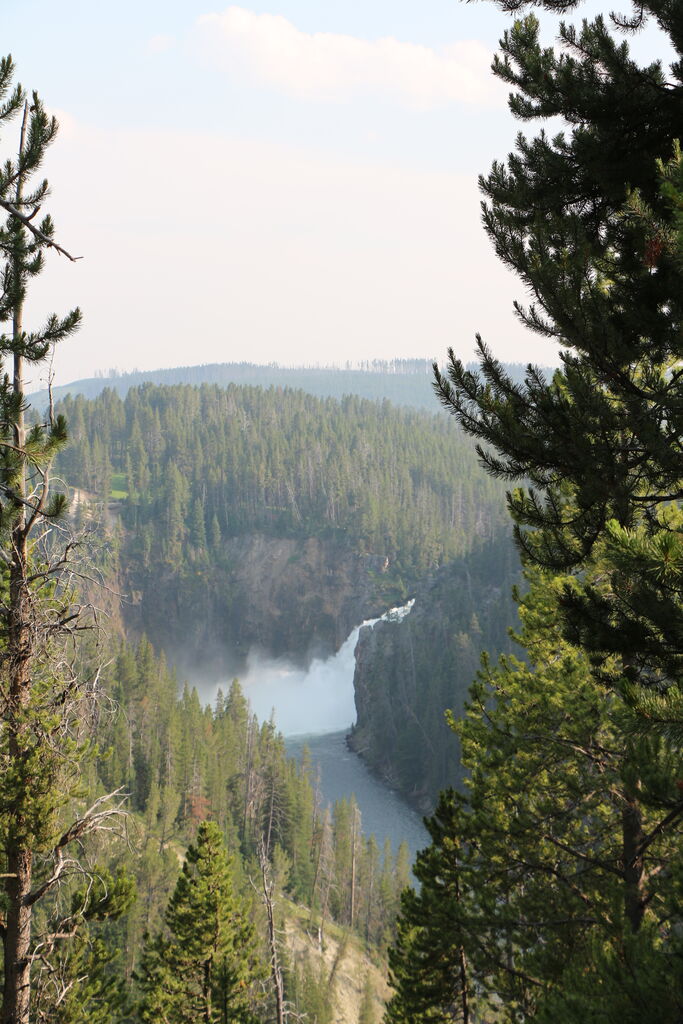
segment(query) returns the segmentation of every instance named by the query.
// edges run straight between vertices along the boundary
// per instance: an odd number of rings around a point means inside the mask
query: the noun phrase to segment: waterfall
[[[248,656],[246,672],[240,675],[239,681],[253,711],[261,721],[268,719],[273,711],[277,729],[285,735],[334,733],[350,728],[355,721],[356,715],[353,686],[355,663],[355,650],[360,630],[366,626],[373,626],[380,620],[399,621],[409,613],[413,604],[412,599],[406,605],[390,609],[379,618],[367,620],[354,629],[337,653],[326,659],[314,659],[306,669],[298,668],[280,659],[270,659],[253,652]]]

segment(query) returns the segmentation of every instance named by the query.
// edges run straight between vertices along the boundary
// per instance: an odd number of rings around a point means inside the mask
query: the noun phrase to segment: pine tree
[[[117,1024],[127,1018],[130,1010],[130,997],[117,963],[121,954],[109,934],[106,942],[98,933],[103,923],[117,920],[128,911],[135,899],[135,885],[124,869],[113,876],[107,869],[98,868],[85,888],[75,891],[71,898],[69,912],[53,921],[52,944],[56,947],[54,957],[39,958],[31,1018],[39,1024]]]
[[[418,855],[414,872],[421,885],[419,892],[409,888],[403,891],[396,943],[389,953],[390,981],[396,993],[387,1006],[385,1024],[421,1024],[432,1021],[442,1024],[471,1024],[471,987],[461,925],[457,913],[460,897],[460,843],[456,821],[454,794],[442,793],[434,816],[426,822],[433,844]]]
[[[256,957],[253,927],[248,919],[244,903],[235,892],[232,864],[225,849],[220,829],[214,822],[202,822],[198,830],[196,844],[188,848],[186,860],[165,914],[165,930],[147,942],[137,977],[144,994],[139,1013],[142,1021],[169,1024],[227,1024],[232,1021],[247,1024],[253,1019],[252,1007],[253,983],[263,973]]]
[[[52,314],[41,328],[31,331],[24,326],[27,286],[43,269],[47,249],[72,257],[56,242],[51,217],[36,218],[49,193],[47,181],[31,182],[57,132],[57,120],[49,117],[35,92],[29,102],[21,86],[11,87],[14,70],[10,57],[0,61],[0,129],[18,114],[20,126],[16,158],[5,163],[0,171],[0,207],[8,216],[0,231],[0,254],[4,263],[0,299],[0,324],[9,326],[0,336],[0,555],[1,560],[0,651],[3,691],[0,731],[0,829],[5,897],[0,927],[4,947],[2,1024],[27,1024],[31,999],[31,965],[36,944],[34,908],[62,884],[68,852],[117,808],[108,808],[102,797],[67,826],[59,819],[64,806],[77,795],[81,780],[79,767],[88,750],[79,721],[88,696],[81,678],[73,671],[75,637],[84,626],[73,587],[73,543],[64,524],[55,529],[66,507],[66,496],[50,489],[50,472],[55,456],[67,441],[66,420],[50,408],[44,421],[28,418],[24,392],[26,369],[40,367],[55,344],[76,330],[81,318],[77,308],[61,318]]]
[[[595,717],[590,746],[573,737],[580,764],[557,766],[542,805],[551,843],[571,857],[574,871],[587,858],[580,887],[566,885],[568,866],[558,857],[532,885],[523,871],[526,898],[543,907],[559,893],[554,880],[565,881],[565,903],[558,903],[559,936],[538,946],[521,922],[517,933],[501,919],[492,949],[510,932],[513,957],[527,944],[537,955],[527,979],[529,987],[549,985],[564,1005],[562,1020],[580,1019],[598,989],[619,977],[623,997],[603,1019],[631,1019],[660,974],[654,965],[667,959],[674,979],[668,1020],[681,1013],[674,924],[668,942],[661,943],[661,908],[678,920],[670,881],[677,876],[676,837],[683,819],[683,803],[674,781],[681,731],[683,498],[681,333],[680,152],[677,146],[683,102],[680,24],[682,3],[653,1],[635,5],[632,19],[597,17],[580,28],[560,27],[561,53],[541,46],[537,19],[525,16],[505,35],[494,71],[513,88],[510,109],[522,120],[562,117],[565,129],[552,138],[542,131],[535,139],[518,138],[517,151],[483,178],[484,222],[501,259],[518,273],[534,298],[529,307],[515,306],[528,329],[562,344],[561,367],[550,380],[529,366],[524,383],[514,382],[479,338],[481,373],[470,373],[451,351],[446,375],[436,370],[436,392],[478,442],[480,458],[491,474],[521,484],[507,498],[524,561],[564,576],[554,614],[563,636],[584,661],[580,674],[585,706],[559,682],[552,697],[530,686],[519,701],[529,723],[544,709],[538,728],[552,748],[548,723],[554,713],[580,726],[588,708]],[[678,58],[666,74],[660,61],[640,67],[614,33],[635,31],[649,18],[656,21]],[[550,865],[544,851],[545,833],[536,829],[515,800],[515,819],[493,806],[488,813],[511,844],[519,833],[527,837],[526,863]],[[501,769],[493,735],[479,738],[478,778]],[[510,900],[515,921],[548,922],[533,907],[524,915],[508,882],[505,900],[488,906],[491,917]],[[592,917],[611,921],[612,932],[596,939]],[[578,954],[571,984],[565,971],[569,946]],[[609,892],[612,909],[620,902],[619,919],[598,904]],[[482,804],[477,841],[489,832]],[[578,918],[569,906],[575,896],[586,898]],[[596,869],[605,875],[594,893],[589,880]],[[540,669],[533,679],[549,682],[553,672]],[[510,757],[517,759],[516,734],[510,733]],[[540,0],[539,7],[568,9],[552,0]],[[548,1004],[534,996],[540,1020]],[[591,768],[597,745],[606,753]],[[544,764],[540,747],[534,755],[539,771]],[[591,792],[594,807],[581,802]]]
[[[677,440],[681,432],[681,260],[667,243],[680,216],[661,182],[661,164],[673,156],[683,105],[680,62],[667,74],[659,61],[639,67],[625,42],[618,43],[602,15],[578,29],[566,24],[560,29],[561,53],[540,45],[538,20],[528,15],[507,32],[493,70],[514,90],[509,104],[514,115],[527,122],[560,116],[566,129],[552,138],[542,131],[534,140],[519,136],[516,152],[480,182],[486,198],[483,221],[501,259],[518,273],[534,298],[528,309],[517,303],[517,315],[529,329],[564,346],[561,368],[550,381],[530,367],[524,383],[515,383],[479,338],[482,377],[468,371],[451,351],[447,375],[436,372],[437,392],[468,432],[479,438],[481,459],[492,474],[525,483],[508,496],[518,542],[526,560],[551,568],[580,570],[599,551],[608,574],[600,587],[566,590],[562,618],[566,635],[593,649],[597,663],[607,652],[623,655],[625,676],[633,682],[666,681],[680,673],[683,609],[666,570],[681,533],[678,511],[683,465]],[[680,59],[680,2],[635,4],[633,21],[614,19],[612,28],[628,32],[652,18]],[[658,551],[659,575],[648,575],[631,544]],[[634,196],[655,218],[640,217]],[[555,0],[540,0],[539,6],[556,10]]]
[[[678,931],[681,871],[680,832],[677,822],[679,758],[660,740],[635,738],[623,728],[631,713],[618,698],[606,699],[603,681],[597,679],[584,652],[562,640],[556,632],[557,605],[564,581],[541,576],[535,579],[520,609],[527,663],[508,657],[492,667],[485,658],[464,719],[453,723],[460,738],[466,781],[463,793],[444,793],[429,828],[433,844],[419,855],[415,869],[421,891],[403,893],[396,948],[389,954],[396,994],[389,1007],[387,1021],[459,1020],[464,977],[476,1004],[475,1018],[516,1022],[536,1021],[578,1024],[591,1019],[607,1024],[643,1019],[643,1006],[658,1006],[658,1021],[675,1024],[683,1006],[683,978]]]

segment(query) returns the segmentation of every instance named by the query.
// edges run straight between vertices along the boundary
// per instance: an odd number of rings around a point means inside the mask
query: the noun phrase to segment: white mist
[[[367,625],[373,626],[379,619],[365,621],[354,629],[337,653],[325,660],[316,659],[304,670],[280,660],[269,659],[252,652],[247,659],[247,670],[239,678],[240,685],[251,706],[252,711],[261,722],[267,720],[273,712],[277,729],[286,736],[333,733],[350,728],[356,719],[353,684],[355,665],[355,650],[360,629]],[[412,599],[406,606],[389,610],[380,618],[398,620],[408,614],[413,604]]]

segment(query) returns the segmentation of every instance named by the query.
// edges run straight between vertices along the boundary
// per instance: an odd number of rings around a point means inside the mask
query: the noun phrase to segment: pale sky
[[[376,358],[444,356],[449,344],[468,359],[478,330],[503,360],[554,362],[554,349],[523,330],[513,318],[512,300],[525,298],[522,284],[500,266],[480,225],[476,176],[508,153],[520,128],[506,109],[505,91],[489,72],[490,59],[509,20],[490,3],[466,4],[451,0],[277,0],[229,5],[202,0],[120,0],[1,0],[2,53],[12,52],[22,84],[38,92],[63,125],[45,163],[60,242],[83,259],[74,265],[54,255],[32,295],[31,310],[36,316],[81,305],[85,326],[57,352],[56,369],[59,384],[111,368],[125,370],[225,361],[325,364]]]

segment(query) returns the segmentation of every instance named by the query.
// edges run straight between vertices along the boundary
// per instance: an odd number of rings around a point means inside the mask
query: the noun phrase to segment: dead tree
[[[270,968],[275,1003],[277,1024],[285,1024],[284,986],[276,936],[274,896],[274,887],[264,839],[260,838],[257,847],[259,864],[261,872],[261,899],[266,910],[268,934],[268,944]]]

